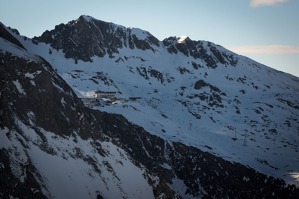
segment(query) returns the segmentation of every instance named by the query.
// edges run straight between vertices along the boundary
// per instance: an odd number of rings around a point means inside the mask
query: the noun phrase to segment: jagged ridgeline
[[[205,198],[299,198],[299,189],[296,184],[298,169],[298,131],[298,78],[279,72],[233,53],[220,46],[204,41],[193,41],[187,37],[173,37],[160,41],[146,31],[134,28],[129,28],[97,20],[88,16],[81,16],[76,20],[56,26],[54,30],[47,31],[40,37],[28,39],[1,24],[0,35],[1,118],[0,125],[0,198]],[[91,106],[85,107],[83,98],[96,102]],[[108,98],[112,103],[100,103]]]

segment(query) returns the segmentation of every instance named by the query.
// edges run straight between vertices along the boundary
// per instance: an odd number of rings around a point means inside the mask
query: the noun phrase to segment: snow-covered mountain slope
[[[82,16],[77,20],[57,26],[54,31],[46,31],[40,38],[34,38],[34,44],[29,40],[20,40],[27,49],[43,57],[52,64],[58,72],[76,92],[80,96],[87,96],[90,92],[95,90],[114,91],[118,92],[117,98],[142,97],[139,101],[131,103],[122,103],[100,109],[104,111],[122,114],[131,121],[142,126],[152,133],[170,140],[180,141],[186,144],[194,146],[233,161],[237,161],[255,168],[269,175],[283,178],[292,183],[297,182],[299,164],[298,155],[299,108],[298,103],[299,82],[298,78],[272,69],[241,56],[235,54],[217,45],[203,41],[193,41],[185,37],[181,38],[171,37],[160,42],[147,32],[128,28],[96,20],[86,16]],[[98,49],[102,53],[97,53],[94,49]]]
[[[2,175],[8,173],[11,180],[7,188],[1,187],[1,193],[16,197],[15,193],[23,193],[13,188],[17,183],[28,194],[40,194],[40,196],[59,198],[84,196],[110,198],[120,197],[131,198],[180,198],[241,198],[282,197],[297,198],[298,188],[284,185],[283,181],[266,176],[258,172],[284,179],[289,183],[297,183],[299,169],[298,158],[298,78],[277,71],[235,54],[209,42],[193,41],[186,37],[180,38],[171,37],[162,42],[155,39],[150,33],[137,29],[129,29],[109,23],[102,22],[86,16],[81,16],[78,20],[62,25],[40,37],[32,40],[15,34],[10,29],[5,29],[17,39],[27,51],[3,38],[1,42],[1,82],[1,100],[3,107],[1,123],[1,167]],[[43,59],[47,60],[75,92],[80,97],[92,96],[95,90],[115,91],[118,99],[114,105],[94,106],[94,109],[109,112],[103,113],[85,108],[72,91]],[[88,38],[95,38],[101,49],[102,54],[87,51],[89,42],[85,43]],[[119,29],[125,33],[119,40],[118,46],[112,45]],[[71,40],[78,45],[71,50],[69,44],[63,43]],[[82,188],[69,191],[73,186]],[[126,117],[129,121],[119,115],[108,114],[117,113]],[[81,58],[81,52],[86,52]],[[133,97],[137,100],[127,100]],[[27,190],[29,181],[31,187]]]
[[[0,55],[1,89],[1,105],[0,156],[0,192],[1,198],[153,198],[259,198],[263,197],[284,198],[296,198],[299,194],[299,189],[294,186],[288,186],[281,180],[268,177],[242,165],[229,162],[193,147],[189,147],[179,143],[170,142],[150,134],[140,127],[130,124],[123,116],[106,113],[102,113],[85,108],[72,91],[47,63],[41,60],[36,61],[13,53],[15,46],[11,43],[11,52],[1,51]]]
[[[97,198],[154,198],[153,188],[148,182],[144,174],[146,170],[136,166],[126,152],[112,143],[110,138],[103,134],[99,124],[91,113],[85,111],[85,107],[61,78],[55,73],[50,65],[41,59],[31,59],[34,55],[26,56],[30,54],[23,49],[21,54],[19,48],[6,40],[1,47],[1,128],[0,132],[1,160],[1,188],[0,192],[1,198],[19,197],[30,198]],[[131,179],[129,175],[135,175]]]
[[[125,102],[98,108],[103,111],[122,114],[132,122],[142,126],[151,133],[169,140],[178,141],[212,153],[231,161],[236,161],[254,168],[266,174],[282,178],[291,183],[298,183],[299,153],[298,143],[299,129],[299,79],[294,76],[280,72],[242,56],[237,55],[227,50],[222,47],[206,41],[193,41],[186,37],[177,38],[172,37],[159,41],[146,31],[128,28],[100,21],[88,16],[81,16],[80,18],[67,24],[61,24],[51,31],[47,31],[40,37],[33,39],[35,45],[29,40],[19,39],[26,48],[48,60],[63,78],[75,91],[79,97],[90,96],[92,92],[98,89],[105,91],[117,91],[117,98],[142,97],[136,102]],[[102,52],[97,54],[93,49],[97,49]]]

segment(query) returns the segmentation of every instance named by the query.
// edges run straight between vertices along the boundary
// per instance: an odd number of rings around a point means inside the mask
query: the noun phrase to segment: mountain
[[[76,20],[58,26],[53,30],[47,31],[39,37],[33,38],[33,42],[19,37],[20,42],[31,52],[45,58],[74,90],[79,97],[89,97],[93,95],[95,90],[111,91],[116,92],[119,99],[128,99],[132,97],[142,98],[135,102],[123,102],[108,106],[94,108],[102,111],[124,115],[131,122],[141,126],[151,133],[168,140],[182,142],[226,159],[247,165],[265,174],[281,178],[291,183],[298,183],[298,170],[299,166],[298,153],[298,131],[299,123],[298,119],[299,111],[298,100],[299,82],[297,77],[277,71],[247,58],[233,53],[218,45],[205,41],[193,41],[187,37],[170,37],[159,42],[149,32],[134,28],[129,28],[97,20],[88,16],[81,16]],[[97,44],[102,53],[98,55],[89,49]],[[86,53],[84,57],[78,57],[82,52]],[[141,48],[140,42],[147,48]]]
[[[293,184],[298,183],[298,116],[299,111],[298,102],[299,81],[297,77],[277,71],[246,58],[235,54],[222,47],[206,41],[193,41],[187,37],[172,37],[160,41],[148,32],[134,28],[129,28],[97,20],[88,16],[81,16],[76,20],[56,26],[54,30],[47,31],[39,37],[28,39],[1,24],[0,34],[1,50],[1,122],[0,141],[1,153],[0,172],[1,178],[0,193],[3,198],[17,197],[36,198],[202,198],[298,198],[299,188]],[[96,104],[89,108],[84,105],[81,98],[92,98],[95,90],[110,91],[116,92],[116,101],[112,104]]]

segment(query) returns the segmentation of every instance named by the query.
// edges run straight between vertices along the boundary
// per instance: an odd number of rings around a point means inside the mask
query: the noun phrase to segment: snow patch
[[[64,97],[62,97],[61,99],[61,103],[64,107],[66,104],[66,103],[64,99]]]
[[[185,199],[194,199],[199,197],[195,197],[191,195],[186,195],[187,188],[185,184],[181,179],[175,178],[172,180],[172,184],[168,185],[174,190],[181,196]]]
[[[25,76],[26,77],[32,79],[34,78],[34,74],[30,73],[26,73]]]
[[[182,36],[178,39],[177,43],[184,43],[184,41],[189,37],[187,36]]]
[[[27,59],[36,61],[40,60],[37,56],[33,55],[25,50],[14,44],[6,40],[1,37],[0,38],[0,50],[2,50],[13,54],[20,57]]]
[[[12,82],[14,83],[14,84],[20,94],[25,95],[26,94],[22,86],[18,80],[16,80]]]
[[[138,28],[132,28],[131,31],[131,33],[135,35],[139,40],[146,40],[148,36],[148,33],[145,31]]]
[[[169,164],[165,163],[162,165],[161,166],[166,169],[171,170],[172,168]]]
[[[296,183],[297,185],[299,182],[299,172],[291,172],[290,175]],[[293,183],[292,181],[291,183]]]

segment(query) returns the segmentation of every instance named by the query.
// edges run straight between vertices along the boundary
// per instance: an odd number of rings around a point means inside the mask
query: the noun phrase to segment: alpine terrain
[[[234,53],[216,44],[206,41],[194,41],[186,36],[165,38],[162,42],[146,31],[136,28],[130,28],[98,20],[82,14],[78,19],[58,25],[52,30],[45,31],[41,36],[30,39],[19,34],[19,32],[0,23],[0,74],[1,78],[0,143],[0,198],[162,198],[299,198],[299,78],[276,70]]]

